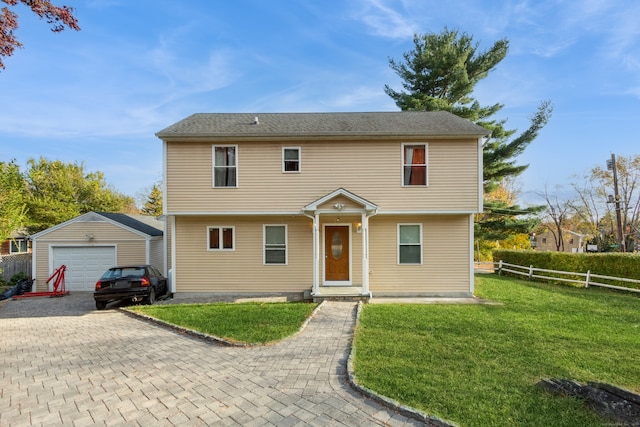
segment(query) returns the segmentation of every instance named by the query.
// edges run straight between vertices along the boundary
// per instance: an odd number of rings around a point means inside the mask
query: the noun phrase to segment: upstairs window
[[[287,229],[286,225],[264,225],[264,264],[278,264],[283,265],[287,264]]]
[[[213,175],[214,187],[237,187],[237,146],[213,146]]]
[[[427,144],[403,144],[403,186],[427,186]]]
[[[283,154],[282,158],[283,164],[282,169],[284,173],[301,172],[301,151],[300,147],[283,147]]]
[[[218,226],[211,226],[207,228],[208,234],[207,238],[208,242],[208,250],[213,251],[230,251],[234,250],[234,233],[234,227],[230,226],[226,227]]]

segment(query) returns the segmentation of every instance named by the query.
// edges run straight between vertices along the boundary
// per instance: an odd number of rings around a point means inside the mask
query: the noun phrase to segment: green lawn
[[[534,386],[543,377],[557,377],[609,383],[640,392],[640,301],[638,297],[591,288],[587,290],[529,282],[488,275],[476,277],[476,296],[502,303],[502,305],[369,305],[364,307],[356,337],[355,371],[358,381],[366,387],[411,406],[465,426],[601,426],[612,424],[593,413],[577,400],[554,396]]]
[[[213,304],[176,304],[145,306],[132,306],[130,309],[173,324],[222,338],[228,341],[252,344],[263,344],[281,340],[297,332],[305,321],[317,306],[317,304],[305,303],[241,303],[237,304],[221,303]]]

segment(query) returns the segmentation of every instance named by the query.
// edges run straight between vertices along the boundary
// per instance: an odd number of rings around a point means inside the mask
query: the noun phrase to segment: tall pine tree
[[[508,55],[508,39],[497,40],[491,48],[483,52],[478,51],[479,46],[470,35],[446,28],[440,34],[430,33],[422,35],[414,35],[414,48],[403,55],[403,61],[389,60],[390,66],[402,80],[404,91],[396,91],[386,84],[385,91],[402,110],[417,111],[430,111],[445,110],[471,121],[491,131],[491,136],[483,148],[483,184],[485,195],[495,191],[505,180],[520,175],[529,165],[517,165],[515,160],[537,136],[540,130],[547,124],[553,108],[549,101],[542,102],[530,120],[530,127],[515,138],[516,130],[504,129],[506,121],[493,118],[503,107],[501,103],[483,107],[473,96],[475,85],[487,76]],[[484,212],[479,218],[476,236],[481,239],[501,240],[513,234],[530,232],[537,222],[533,216],[545,206],[524,208],[493,198],[485,198]]]

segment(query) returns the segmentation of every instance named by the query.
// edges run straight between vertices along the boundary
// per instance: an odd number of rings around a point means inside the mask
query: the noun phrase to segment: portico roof
[[[344,197],[362,206],[365,211],[370,212],[375,212],[378,208],[378,206],[371,202],[343,188],[339,188],[303,207],[303,211],[307,212],[312,211],[318,211],[322,205],[338,197]],[[342,210],[341,206],[335,206],[335,210]]]

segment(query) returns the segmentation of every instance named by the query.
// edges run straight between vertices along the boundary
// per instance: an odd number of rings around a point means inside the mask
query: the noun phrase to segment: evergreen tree
[[[471,35],[446,28],[442,32],[414,36],[414,49],[403,54],[403,61],[389,60],[391,67],[403,81],[404,91],[397,91],[386,85],[384,90],[402,110],[425,111],[445,110],[471,121],[491,131],[491,136],[483,148],[483,185],[485,194],[495,191],[504,180],[520,175],[529,165],[517,165],[515,160],[537,136],[540,130],[547,124],[553,108],[549,101],[542,102],[537,111],[531,118],[529,128],[513,139],[516,131],[503,128],[506,121],[493,118],[504,106],[500,103],[484,107],[472,96],[475,85],[489,74],[508,54],[508,40],[502,38],[486,51],[480,52]],[[532,216],[543,210],[544,206],[524,208],[498,200],[485,202],[485,214],[481,217],[476,232],[478,238],[503,239],[515,233],[529,232],[536,223]]]
[[[149,193],[146,197],[146,200],[141,210],[142,213],[156,217],[162,215],[163,211],[163,197],[160,183],[155,183],[152,187]]]

